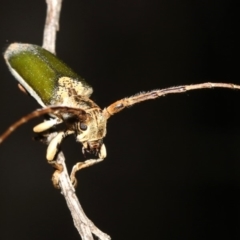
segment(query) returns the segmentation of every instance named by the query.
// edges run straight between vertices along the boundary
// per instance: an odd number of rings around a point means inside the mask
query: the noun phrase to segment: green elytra
[[[13,43],[9,46],[4,55],[5,58],[9,66],[10,71],[13,73],[20,83],[35,99],[39,98],[46,106],[50,105],[54,101],[56,96],[55,93],[59,84],[58,80],[62,77],[67,77],[77,82],[81,82],[83,86],[87,91],[88,94],[84,93],[88,98],[92,92],[92,89],[88,83],[81,77],[77,74],[69,67],[54,55],[46,50],[36,45],[30,44]]]

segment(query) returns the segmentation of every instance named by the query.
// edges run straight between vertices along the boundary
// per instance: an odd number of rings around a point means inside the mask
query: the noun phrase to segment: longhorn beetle
[[[33,128],[34,132],[41,134],[61,123],[66,123],[66,130],[58,132],[48,145],[46,157],[49,163],[53,162],[63,139],[68,135],[75,134],[77,142],[81,142],[82,146],[82,151],[92,153],[97,155],[98,159],[92,159],[77,163],[74,167],[70,176],[73,183],[76,183],[75,175],[76,171],[102,161],[107,155],[105,146],[103,140],[106,134],[106,128],[107,120],[113,115],[121,111],[125,108],[140,102],[157,98],[164,95],[184,92],[197,89],[218,87],[223,88],[240,89],[240,86],[228,83],[205,83],[199,84],[178,86],[169,88],[139,93],[133,96],[124,98],[113,103],[102,110],[99,106],[90,99],[93,89],[88,83],[54,55],[46,50],[36,45],[17,43],[10,44],[3,55],[11,72],[18,81],[22,90],[27,91],[43,108],[32,112],[19,120],[9,127],[0,137],[0,144],[18,127],[31,119],[48,113],[51,117]]]

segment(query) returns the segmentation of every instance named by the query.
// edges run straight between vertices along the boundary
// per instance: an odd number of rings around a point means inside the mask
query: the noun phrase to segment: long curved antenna
[[[193,90],[209,88],[223,88],[236,89],[240,90],[240,85],[237,85],[229,83],[214,83],[208,82],[206,83],[197,84],[189,85],[185,85],[173,87],[162,89],[153,90],[148,92],[141,92],[135,95],[128,98],[124,98],[120,100],[115,102],[104,109],[104,113],[106,117],[107,118],[121,111],[125,108],[133,105],[140,102],[157,98],[168,94],[172,94],[181,93]]]
[[[26,115],[14,123],[1,135],[0,136],[0,144],[14,131],[23,124],[28,122],[30,120],[43,115],[52,113],[58,115],[62,113],[72,114],[82,121],[85,121],[87,117],[86,113],[83,109],[67,107],[65,106],[51,106],[45,108],[36,110]]]

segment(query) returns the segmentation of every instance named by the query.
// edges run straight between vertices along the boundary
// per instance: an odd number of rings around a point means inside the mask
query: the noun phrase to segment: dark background
[[[152,101],[145,102],[130,108],[114,116],[108,123],[108,133],[105,139],[108,155],[104,162],[78,173],[79,184],[77,194],[87,214],[99,228],[111,235],[113,240],[132,239],[216,239],[220,237],[227,239],[240,239],[239,217],[240,203],[240,125],[239,107],[240,91],[215,89],[213,90],[201,90],[175,95],[171,95]],[[234,1],[226,0],[177,1],[171,0],[138,0],[105,1],[74,0],[64,1],[57,43],[57,54],[94,87],[93,98],[102,108],[119,99],[143,91],[159,88],[210,81],[240,83],[239,74],[239,55],[238,20],[239,10]],[[0,146],[0,239],[6,240],[21,239],[27,240],[70,239],[79,239],[64,200],[58,190],[54,189],[50,180],[53,170],[45,160],[45,146],[31,140],[33,136],[32,127],[42,120],[36,119],[19,129]],[[46,8],[44,0],[31,0],[14,1],[0,0],[0,46],[3,52],[8,43],[16,41],[41,45]],[[4,131],[9,125],[22,116],[39,107],[36,102],[19,91],[16,82],[9,72],[2,57],[0,60],[0,101],[1,117],[0,132]],[[83,159],[80,145],[75,142],[74,137],[65,140],[63,146],[69,168],[76,162]]]

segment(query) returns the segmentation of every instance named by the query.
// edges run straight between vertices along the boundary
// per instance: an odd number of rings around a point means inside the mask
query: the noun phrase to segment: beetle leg
[[[69,135],[74,133],[74,131],[68,131],[64,132],[62,131],[58,133],[50,142],[48,146],[47,151],[46,157],[49,162],[54,160],[55,157],[61,143],[64,138]]]
[[[58,124],[62,123],[62,120],[58,118],[53,118],[48,120],[47,120],[37,125],[33,128],[33,131],[36,133],[42,132],[49,129],[54,126]]]
[[[55,162],[51,162],[52,166],[56,169],[53,174],[52,176],[52,180],[54,187],[58,189],[60,188],[59,185],[59,175],[63,170],[63,169],[62,165]]]
[[[99,154],[99,159],[90,159],[83,162],[79,162],[74,165],[72,169],[72,171],[70,175],[70,178],[74,187],[78,186],[77,185],[77,180],[75,176],[76,172],[84,168],[89,167],[93,165],[103,161],[106,157],[107,153],[106,152],[106,148],[104,144],[102,144]]]
[[[59,164],[55,161],[53,161],[55,157],[61,143],[64,138],[69,135],[75,132],[73,131],[67,131],[65,132],[61,131],[51,140],[48,146],[47,151],[46,157],[49,163],[56,169],[52,176],[52,180],[54,187],[59,189],[59,174],[62,172],[63,168],[61,164]]]
[[[87,160],[83,162],[79,162],[74,165],[72,169],[72,171],[70,177],[72,183],[75,188],[76,188],[77,184],[77,180],[75,176],[76,172],[84,168],[89,167],[104,160],[105,159],[90,159],[88,160]]]
[[[50,142],[47,148],[47,150],[46,157],[48,161],[52,161],[54,158],[59,148],[59,146],[62,141],[64,137],[64,134],[66,134],[62,131],[58,133]]]

